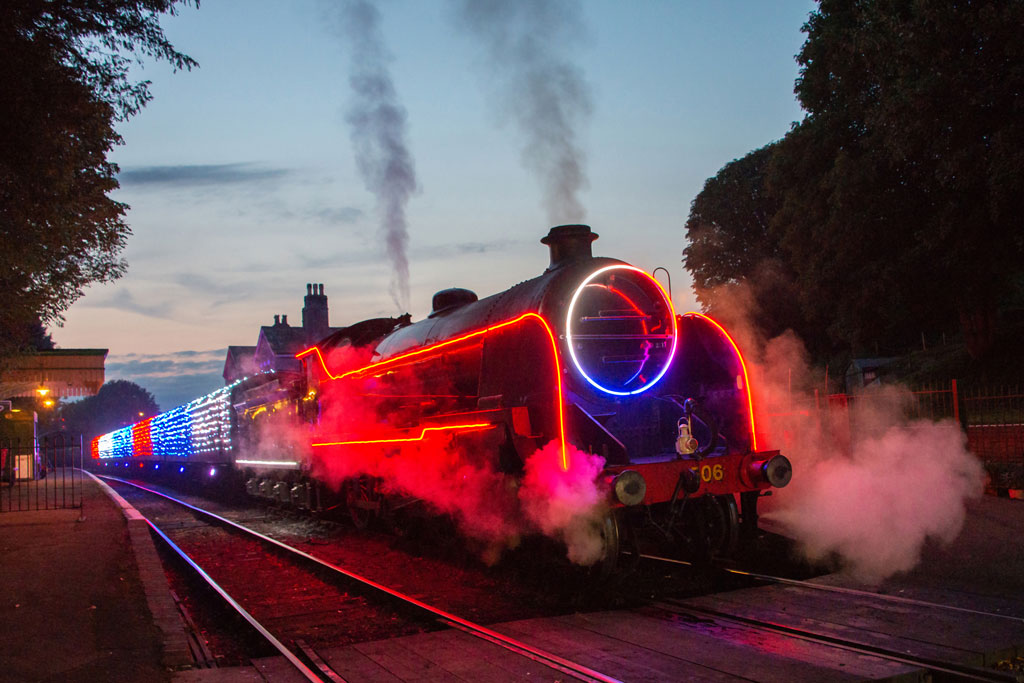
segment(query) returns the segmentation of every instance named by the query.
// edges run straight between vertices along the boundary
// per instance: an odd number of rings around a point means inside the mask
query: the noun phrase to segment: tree
[[[86,284],[113,280],[125,273],[126,265],[119,255],[131,230],[124,221],[127,206],[107,196],[118,187],[116,166],[105,157],[121,140],[113,125],[137,113],[150,98],[147,81],[131,82],[127,74],[133,58],[138,62],[144,57],[167,60],[177,69],[195,67],[196,62],[175,50],[166,39],[158,22],[161,13],[174,13],[177,4],[192,4],[187,0],[113,0],[102,3],[66,0],[6,0],[0,4],[0,81],[5,87],[0,113],[0,296],[0,356],[17,350],[28,342],[23,333],[37,317],[44,323],[60,322],[63,311],[81,295]]]
[[[996,309],[1011,293],[1013,280],[1022,270],[1024,238],[1019,216],[1024,215],[1024,116],[1020,94],[1024,85],[1024,48],[1019,37],[1024,25],[1024,1],[980,0],[952,3],[945,0],[823,0],[804,28],[809,36],[796,60],[802,67],[795,91],[809,116],[779,146],[784,170],[808,166],[798,158],[804,152],[821,162],[812,174],[789,176],[784,209],[779,213],[780,230],[806,285],[828,270],[845,281],[843,288],[827,289],[848,320],[833,331],[843,334],[868,331],[874,313],[877,333],[898,331],[898,316],[923,331],[943,317],[960,318],[971,355],[981,355],[991,343]],[[821,222],[798,218],[807,209]]]
[[[159,408],[152,394],[137,384],[124,380],[113,380],[104,384],[95,396],[88,397],[76,402],[63,404],[60,409],[59,417],[63,422],[66,431],[76,434],[82,434],[88,439],[140,421],[159,413]]]
[[[764,337],[774,337],[788,329],[794,329],[802,333],[806,340],[811,336],[799,307],[800,302],[793,273],[780,246],[778,236],[771,231],[771,223],[779,209],[779,202],[766,184],[766,172],[775,148],[774,142],[728,164],[706,182],[703,189],[693,201],[686,225],[687,246],[684,251],[684,265],[693,277],[698,300],[708,312],[722,316],[744,314]]]
[[[832,343],[855,352],[901,352],[924,332],[945,332],[960,322],[970,353],[978,358],[993,343],[996,308],[1019,300],[1024,273],[1024,106],[1020,97],[1024,89],[1024,0],[823,0],[804,27],[808,37],[797,59],[802,69],[794,89],[808,115],[781,140],[723,168],[695,200],[687,227],[691,242],[685,258],[698,286],[740,282],[755,283],[764,257],[794,279],[806,330],[826,330]],[[772,302],[758,294],[760,311]]]

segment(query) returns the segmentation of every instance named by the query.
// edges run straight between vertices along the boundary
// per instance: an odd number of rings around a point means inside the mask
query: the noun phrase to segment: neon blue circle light
[[[566,342],[575,368],[586,381],[595,388],[610,395],[627,396],[642,393],[658,383],[668,370],[675,355],[677,340],[676,320],[670,299],[656,279],[641,269],[622,263],[598,269],[589,275],[576,289],[569,303],[566,321]]]

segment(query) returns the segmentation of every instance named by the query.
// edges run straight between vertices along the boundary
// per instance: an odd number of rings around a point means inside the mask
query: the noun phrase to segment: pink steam
[[[569,447],[569,471],[562,470],[559,442],[552,441],[526,456],[522,478],[497,470],[497,449],[486,428],[426,434],[422,440],[376,444],[354,444],[314,447],[312,458],[313,474],[337,489],[354,476],[364,475],[381,479],[383,491],[421,499],[435,512],[450,515],[464,535],[485,543],[484,559],[497,560],[505,549],[516,547],[523,536],[541,533],[565,544],[570,561],[583,565],[593,564],[602,557],[601,522],[606,510],[607,494],[600,481],[604,460]],[[395,425],[422,424],[406,400],[385,415],[363,394],[374,390],[373,379],[361,384],[342,379],[321,384],[321,414],[313,443],[334,443],[338,435],[419,435],[419,428],[397,429]],[[366,364],[367,352],[344,348],[331,352],[327,364],[335,375]],[[402,386],[403,394],[424,394],[422,386]],[[344,441],[358,440],[345,436]]]
[[[763,518],[772,528],[795,539],[804,555],[813,562],[835,556],[845,570],[862,580],[877,583],[896,573],[908,571],[918,564],[923,546],[930,541],[950,543],[964,526],[966,500],[981,494],[985,475],[978,459],[967,450],[965,434],[954,420],[922,420],[909,417],[914,398],[909,389],[900,386],[872,387],[847,400],[829,399],[822,372],[813,368],[800,338],[790,331],[768,341],[760,337],[749,322],[750,297],[738,291],[728,298],[719,293],[716,302],[718,316],[744,352],[750,374],[760,448],[781,450],[793,463],[793,481],[763,501]]]

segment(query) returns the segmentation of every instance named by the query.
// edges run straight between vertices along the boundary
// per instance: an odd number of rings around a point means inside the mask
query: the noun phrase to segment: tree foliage
[[[971,353],[980,355],[991,341],[995,310],[1012,297],[1024,264],[1024,91],[1024,0],[823,0],[804,27],[808,37],[797,59],[802,69],[794,90],[807,113],[805,119],[772,148],[771,159],[763,165],[763,181],[777,202],[768,233],[772,247],[797,277],[804,318],[828,331],[833,341],[855,350],[904,346],[923,332],[943,331],[960,321]],[[733,272],[731,253],[717,265],[724,274]],[[736,223],[727,228],[742,235],[748,228]],[[741,207],[748,197],[741,190],[734,199]]]
[[[0,112],[0,355],[15,350],[27,341],[20,333],[37,317],[45,323],[59,322],[63,313],[89,283],[109,281],[120,277],[127,267],[119,255],[130,232],[124,218],[127,206],[108,197],[118,186],[116,165],[107,161],[107,155],[121,140],[113,125],[138,112],[150,98],[147,81],[135,82],[128,78],[131,64],[145,57],[168,60],[176,69],[195,67],[195,61],[172,48],[159,25],[159,16],[190,0],[112,0],[98,3],[84,0],[6,0],[0,4],[0,81],[5,87]]]
[[[749,314],[761,332],[773,337],[789,329],[804,330],[794,274],[786,261],[778,240],[771,230],[771,222],[780,209],[778,199],[770,193],[765,178],[774,150],[774,144],[754,151],[742,158],[729,163],[705,183],[703,190],[693,201],[686,227],[688,245],[684,251],[684,265],[692,275],[698,300],[705,309],[718,315]],[[737,300],[742,300],[743,311],[732,310]]]
[[[113,380],[104,384],[96,395],[71,403],[62,404],[59,414],[65,431],[75,434],[81,434],[88,439],[134,423],[158,413],[159,408],[152,394],[141,386],[127,380]]]

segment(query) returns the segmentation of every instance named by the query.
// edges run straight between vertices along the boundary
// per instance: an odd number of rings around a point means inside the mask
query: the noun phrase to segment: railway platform
[[[173,648],[174,641],[165,639],[165,632],[178,618],[171,597],[144,520],[128,521],[120,509],[92,478],[82,480],[81,509],[42,509],[0,513],[0,681],[170,681],[173,668],[192,662],[183,633],[180,642],[187,649]]]

